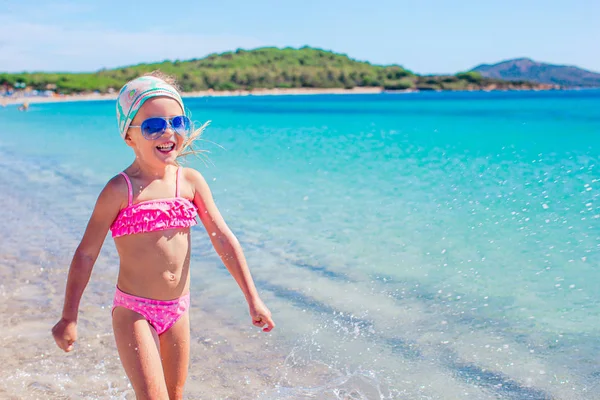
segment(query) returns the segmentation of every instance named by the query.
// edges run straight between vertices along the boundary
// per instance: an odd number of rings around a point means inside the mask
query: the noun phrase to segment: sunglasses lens
[[[146,138],[153,139],[160,137],[163,134],[167,127],[167,121],[161,118],[151,118],[146,120],[142,123],[141,128],[142,133]]]
[[[187,135],[189,132],[191,123],[190,122],[189,118],[185,116],[176,116],[178,117],[174,117],[171,121],[172,126],[175,131],[181,135]]]

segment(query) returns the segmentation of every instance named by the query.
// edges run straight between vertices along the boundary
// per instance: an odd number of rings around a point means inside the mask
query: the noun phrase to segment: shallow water
[[[208,163],[190,161],[208,180],[220,210],[242,243],[260,292],[279,325],[274,333],[262,336],[249,325],[244,299],[215,254],[201,226],[194,229],[192,326],[194,340],[188,398],[449,399],[595,399],[600,380],[599,293],[600,213],[598,151],[600,147],[600,91],[552,92],[214,98],[190,99],[187,103],[197,121],[213,120],[201,145],[210,151]],[[112,102],[35,104],[27,114],[10,107],[0,110],[4,155],[0,163],[0,201],[6,217],[0,244],[1,295],[4,299],[0,317],[9,328],[3,332],[3,364],[10,366],[0,372],[0,396],[22,398],[127,398],[131,395],[113,344],[109,313],[116,273],[116,252],[108,239],[82,303],[82,326],[78,351],[65,357],[55,348],[48,332],[60,312],[66,269],[96,197],[105,181],[128,165],[133,156],[117,135]]]

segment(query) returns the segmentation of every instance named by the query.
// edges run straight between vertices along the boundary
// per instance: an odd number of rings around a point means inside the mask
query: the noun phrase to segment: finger
[[[59,339],[55,340],[59,348],[66,352],[73,350],[73,345],[75,341],[71,339],[66,339],[62,338],[64,339]]]
[[[263,328],[264,333],[265,332],[269,332],[275,327],[275,323],[274,322],[270,317],[266,317],[266,321],[267,327]]]

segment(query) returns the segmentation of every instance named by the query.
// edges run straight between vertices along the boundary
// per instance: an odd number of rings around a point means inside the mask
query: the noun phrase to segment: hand
[[[261,328],[265,332],[269,332],[275,327],[275,323],[273,321],[271,317],[271,313],[269,310],[260,299],[258,299],[253,301],[249,302],[250,316],[251,316],[253,325]],[[263,326],[268,325],[265,327]]]
[[[67,320],[63,318],[52,328],[52,334],[55,341],[59,348],[66,352],[72,351],[74,347],[73,345],[77,338],[77,322],[72,320]]]

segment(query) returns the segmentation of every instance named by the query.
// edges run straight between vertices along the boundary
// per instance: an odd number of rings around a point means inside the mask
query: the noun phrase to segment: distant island
[[[479,73],[484,77],[512,81],[514,80],[535,82],[544,84],[559,85],[563,87],[600,87],[600,73],[596,73],[573,66],[557,65],[537,62],[527,58],[520,58],[501,62],[493,65],[483,64],[476,67],[471,71]]]
[[[183,92],[217,91],[242,91],[251,92],[268,90],[355,89],[369,89],[416,91],[435,91],[557,89],[560,85],[532,82],[525,80],[509,80],[493,77],[486,77],[480,71],[471,71],[450,75],[418,75],[398,65],[374,65],[368,62],[353,60],[346,55],[310,47],[294,48],[282,48],[267,47],[251,50],[241,50],[209,55],[203,58],[184,61],[166,61],[159,63],[146,63],[114,69],[105,69],[90,73],[50,73],[42,72],[20,73],[0,73],[0,89],[4,88],[4,93],[16,90],[31,90],[57,94],[113,93],[129,80],[140,75],[157,69],[176,78]]]

